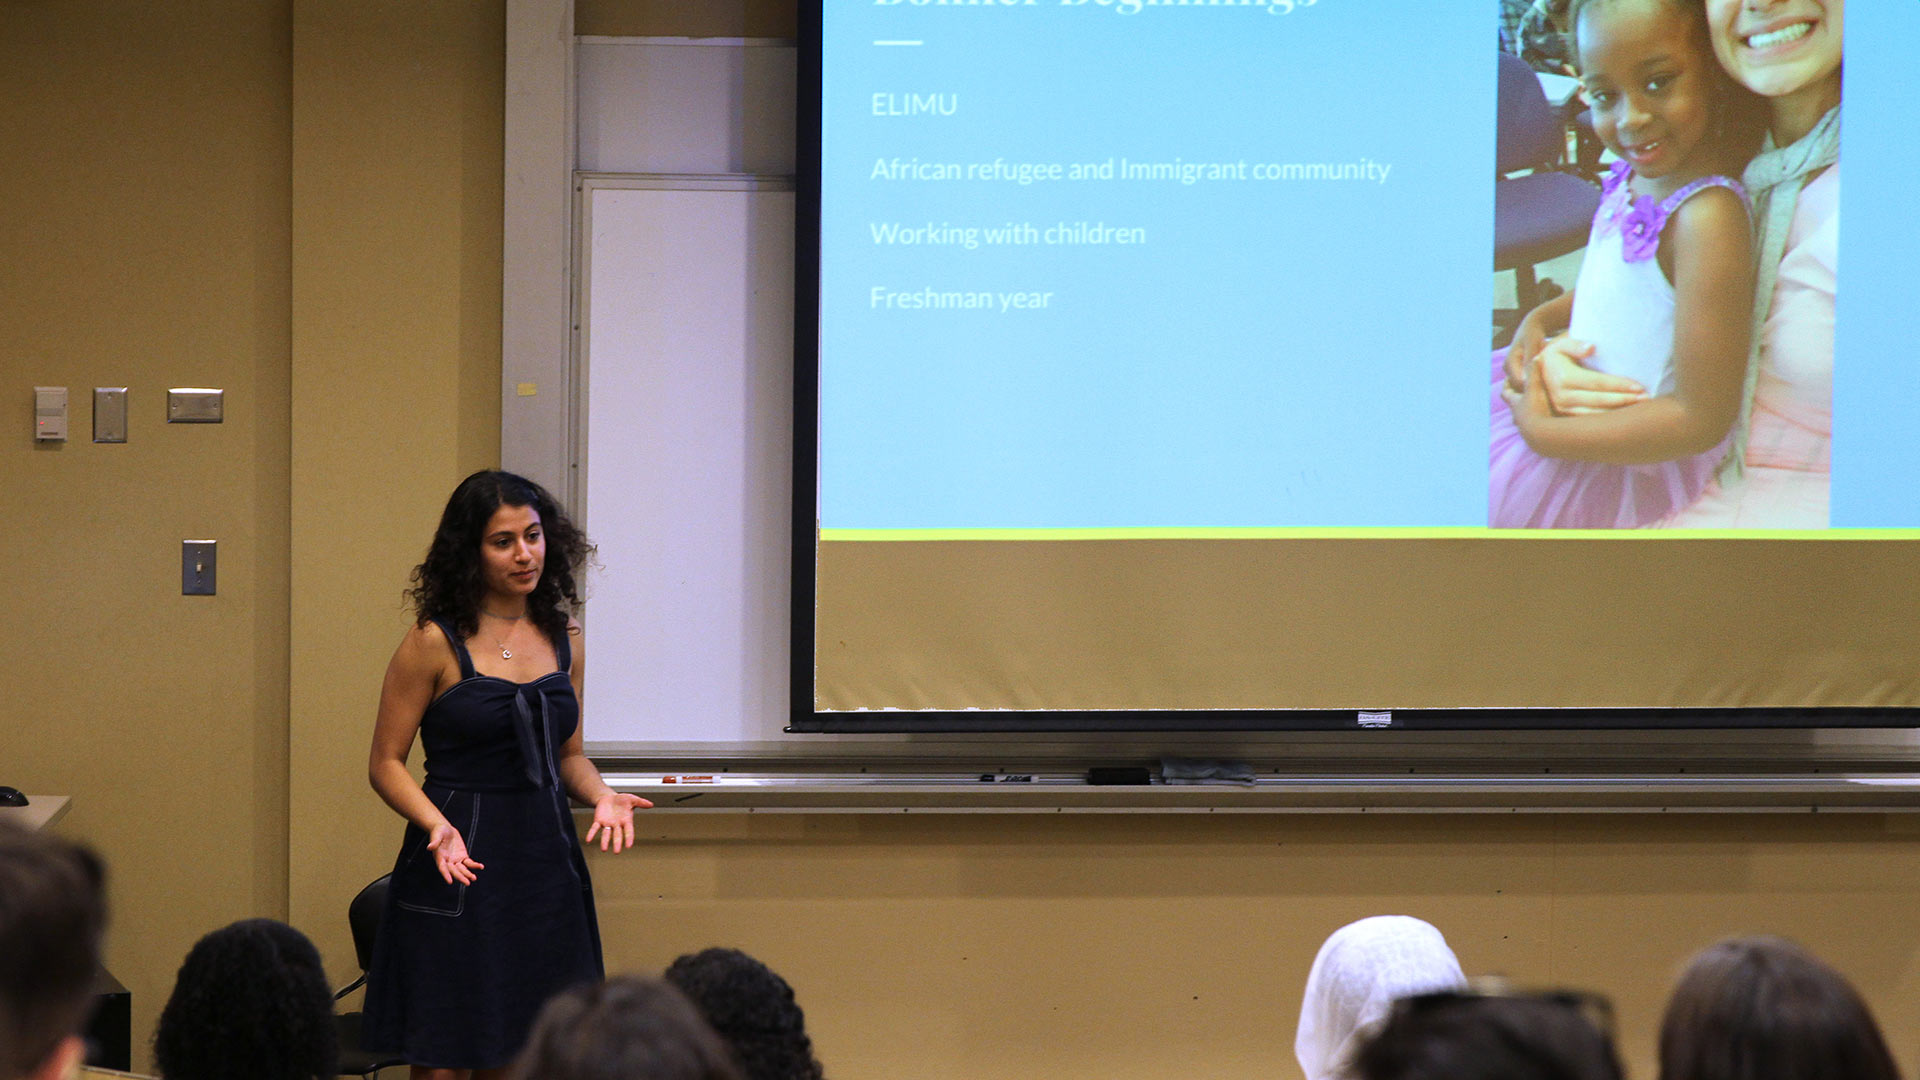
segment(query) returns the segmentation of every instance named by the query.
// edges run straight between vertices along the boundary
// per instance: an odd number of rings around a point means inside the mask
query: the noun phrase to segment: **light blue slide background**
[[[1150,7],[1131,15],[1100,6],[915,6],[829,0],[825,10],[819,522],[823,528],[1472,527],[1485,523],[1494,89],[1494,5],[1325,0],[1280,16],[1263,7]],[[1900,28],[1857,5],[1849,32],[1848,100],[1880,94],[1876,109],[1849,107],[1836,455],[1835,525],[1914,526],[1915,404],[1898,366],[1848,359],[1892,344],[1847,320],[1857,306],[1886,304],[1870,283],[1908,289],[1914,247],[1908,201],[1892,198],[1912,168],[1868,163],[1867,140],[1911,158],[1911,135],[1888,130],[1896,115],[1911,128],[1914,82],[1891,55]],[[1060,182],[870,180],[877,158],[949,162],[1167,160],[1390,163],[1388,182]],[[995,225],[1092,221],[1147,229],[1143,247],[891,247],[874,245],[868,223]],[[1046,311],[882,311],[869,306],[870,288],[1054,292]],[[958,94],[955,117],[875,117],[873,93]]]
[[[1848,5],[1845,49],[1840,256],[1836,310],[1832,522],[1837,527],[1920,527],[1920,332],[1920,272],[1920,84],[1911,44],[1920,40],[1920,0],[1881,0]]]

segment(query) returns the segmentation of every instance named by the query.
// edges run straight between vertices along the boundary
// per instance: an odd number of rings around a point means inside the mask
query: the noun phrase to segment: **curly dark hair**
[[[299,930],[272,919],[246,919],[216,930],[199,939],[182,964],[172,993],[161,1013],[154,1038],[154,1061],[164,1080],[326,1080],[336,1073],[338,1050],[332,998],[317,949]]]
[[[804,1015],[788,982],[761,962],[738,949],[711,948],[675,959],[663,975],[693,1001],[717,1033],[730,1045],[745,1074],[745,1080],[822,1080],[823,1072],[804,1027]]]
[[[558,642],[567,631],[568,617],[583,601],[577,581],[596,550],[546,489],[525,477],[499,470],[485,470],[468,475],[451,494],[424,561],[412,571],[407,596],[415,610],[418,626],[436,619],[450,623],[465,638],[478,632],[478,612],[485,590],[482,572],[481,546],[486,525],[502,506],[531,507],[539,517],[546,539],[547,557],[544,569],[528,603],[528,617],[551,641]]]
[[[724,1045],[682,993],[661,980],[622,976],[582,985],[555,996],[544,1006],[510,1075],[515,1080],[743,1080]]]

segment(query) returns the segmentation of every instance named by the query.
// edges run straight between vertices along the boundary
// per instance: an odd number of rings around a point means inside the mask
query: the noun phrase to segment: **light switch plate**
[[[35,400],[35,441],[65,441],[67,437],[68,415],[68,392],[66,387],[34,387]]]
[[[217,541],[209,540],[182,540],[182,595],[216,595]]]
[[[98,443],[125,443],[127,439],[127,387],[96,387],[94,391],[93,408],[93,442]]]
[[[223,390],[215,388],[198,388],[185,387],[168,389],[168,423],[221,423],[223,419]]]

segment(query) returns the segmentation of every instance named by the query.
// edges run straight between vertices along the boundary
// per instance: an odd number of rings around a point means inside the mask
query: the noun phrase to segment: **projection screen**
[[[1729,0],[1708,0],[1704,27],[1664,0],[1600,5],[1570,37],[1555,32],[1564,3],[1430,3],[1407,0],[831,0],[803,6],[796,414],[794,727],[803,730],[1799,725],[1902,725],[1914,722],[1920,419],[1911,333],[1920,214],[1910,204],[1920,86],[1899,46],[1920,31],[1920,3],[1856,3],[1843,42],[1840,3],[1808,0],[1764,26]],[[1547,354],[1633,382],[1614,408],[1585,410],[1548,394]],[[1527,362],[1504,360],[1516,331]]]

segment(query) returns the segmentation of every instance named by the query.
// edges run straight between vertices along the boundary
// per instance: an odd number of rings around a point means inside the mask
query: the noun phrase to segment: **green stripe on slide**
[[[1119,527],[1115,528],[930,528],[874,529],[827,528],[818,530],[820,542],[1068,541],[1109,540],[1388,539],[1607,540],[1751,539],[1805,541],[1838,540],[1920,540],[1920,529],[1741,530],[1614,530],[1447,528],[1243,528]]]

